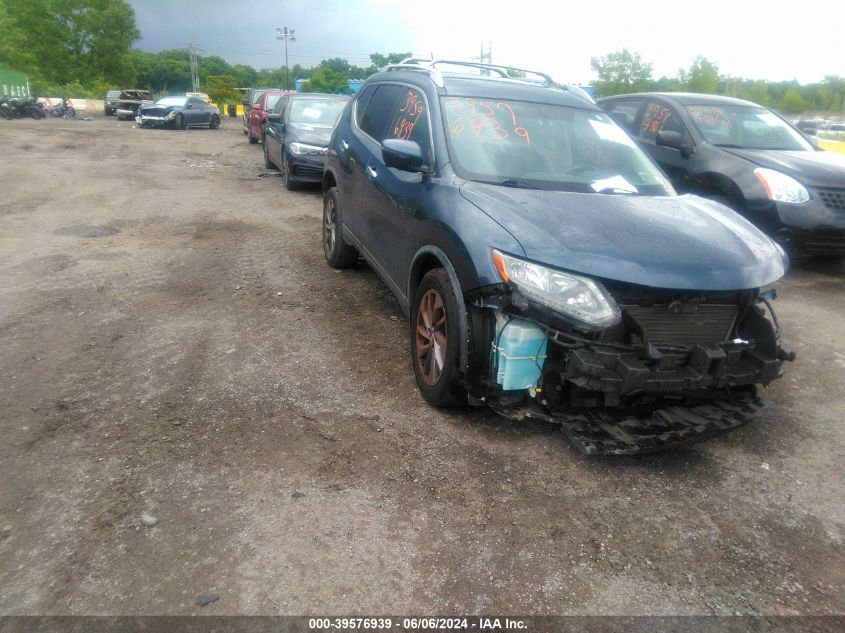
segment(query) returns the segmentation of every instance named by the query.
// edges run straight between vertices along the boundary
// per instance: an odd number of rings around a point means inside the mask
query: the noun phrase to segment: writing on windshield
[[[470,98],[448,97],[445,103],[446,111],[450,121],[450,129],[453,136],[462,134],[468,131],[478,139],[491,142],[496,142],[520,140],[530,146],[531,138],[530,131],[518,122],[516,113],[511,105],[505,102]]]

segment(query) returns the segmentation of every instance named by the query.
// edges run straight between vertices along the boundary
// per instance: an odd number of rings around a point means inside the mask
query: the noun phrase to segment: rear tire
[[[279,168],[271,161],[267,144],[266,143],[263,145],[264,165],[265,169],[272,170],[276,170]]]
[[[415,293],[410,312],[410,345],[412,365],[417,385],[424,399],[434,407],[447,407],[456,405],[466,396],[460,371],[460,323],[464,316],[460,314],[456,292],[445,269],[439,268],[430,271],[424,276]]]
[[[349,268],[355,264],[359,256],[358,250],[344,241],[342,231],[340,200],[336,187],[332,187],[325,193],[324,200],[322,242],[327,263],[331,267],[337,269]]]

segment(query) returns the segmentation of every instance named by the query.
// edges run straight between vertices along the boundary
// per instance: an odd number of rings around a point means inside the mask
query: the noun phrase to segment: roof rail
[[[411,70],[428,72],[438,86],[443,87],[443,79],[442,74],[435,66],[440,65],[460,66],[494,72],[502,78],[520,81],[537,82],[519,77],[512,77],[507,71],[511,70],[538,76],[544,85],[551,87],[559,86],[548,74],[538,71],[499,65],[452,60],[436,59],[407,58],[396,64],[391,64],[384,67],[382,71]]]

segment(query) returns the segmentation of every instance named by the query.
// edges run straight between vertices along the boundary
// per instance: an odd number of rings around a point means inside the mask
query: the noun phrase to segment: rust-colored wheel
[[[425,292],[419,305],[416,323],[416,361],[418,365],[419,374],[427,386],[432,387],[438,383],[443,372],[448,347],[447,324],[447,317],[443,299],[437,290],[430,289]]]
[[[417,385],[426,401],[437,407],[446,407],[465,402],[465,393],[459,360],[461,317],[456,295],[457,291],[445,269],[437,268],[425,274],[416,289],[411,306],[409,323],[411,359]]]

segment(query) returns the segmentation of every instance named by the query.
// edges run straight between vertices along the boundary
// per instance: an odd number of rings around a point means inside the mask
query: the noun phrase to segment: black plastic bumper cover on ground
[[[561,422],[563,431],[583,454],[612,454],[619,455],[658,451],[680,445],[698,442],[723,434],[745,425],[770,407],[770,402],[762,398],[754,397],[744,401],[734,402],[717,401],[690,407],[681,406],[661,408],[645,418],[631,416],[620,421],[604,411],[594,411],[563,416],[555,416],[555,421]]]

